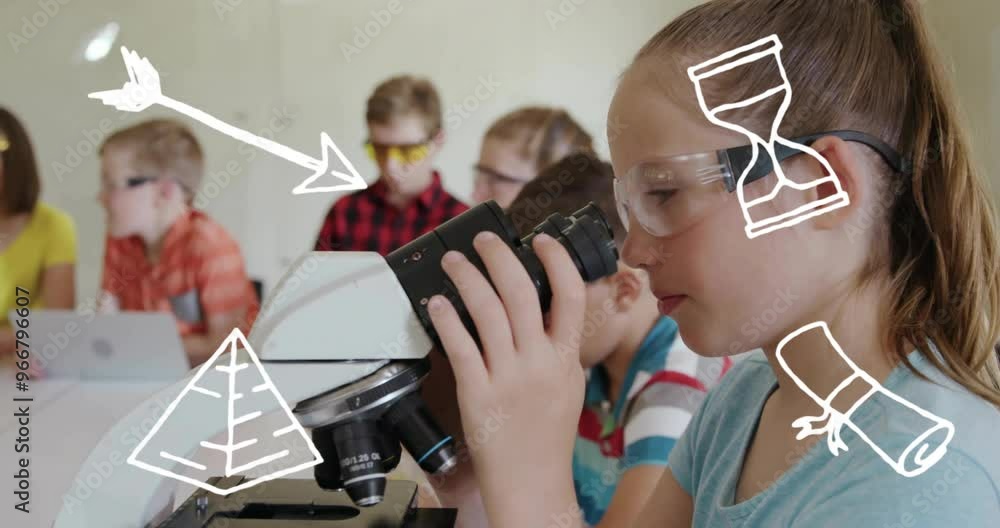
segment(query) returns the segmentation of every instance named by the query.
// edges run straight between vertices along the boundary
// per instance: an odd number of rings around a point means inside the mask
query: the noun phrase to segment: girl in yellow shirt
[[[32,308],[71,309],[75,304],[74,267],[76,258],[76,241],[74,224],[68,215],[48,205],[39,203],[40,180],[31,143],[24,128],[13,114],[0,106],[0,364],[7,365],[15,349],[14,335],[8,319],[9,311],[15,308],[15,288],[19,287],[29,292]]]

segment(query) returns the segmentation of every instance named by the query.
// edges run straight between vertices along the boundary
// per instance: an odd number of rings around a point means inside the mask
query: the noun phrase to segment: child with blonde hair
[[[204,171],[204,157],[199,143],[189,128],[178,121],[154,118],[117,131],[109,136],[101,147],[101,175],[99,199],[107,214],[107,233],[99,308],[101,312],[126,311],[155,311],[172,313],[190,365],[197,366],[209,358],[236,327],[248,334],[259,308],[259,300],[247,274],[243,255],[238,243],[226,229],[203,212],[188,205],[200,186]]]
[[[512,111],[496,120],[488,129],[483,139],[478,160],[475,166],[476,173],[472,198],[475,203],[493,200],[506,209],[514,200],[521,189],[547,167],[573,153],[594,153],[592,136],[564,109],[544,106],[525,106]]]
[[[888,527],[993,526],[1000,517],[1000,454],[995,445],[1000,423],[1000,379],[995,348],[1000,338],[997,215],[972,157],[947,74],[930,41],[928,28],[916,0],[713,0],[687,11],[647,42],[621,78],[608,118],[624,125],[611,146],[618,206],[629,229],[621,255],[627,265],[647,271],[662,313],[676,319],[684,342],[702,356],[721,356],[762,348],[734,367],[709,395],[669,457],[669,466],[635,526],[648,527]],[[467,432],[480,428],[493,408],[503,407],[510,420],[472,457],[491,526],[581,526],[572,484],[570,456],[584,379],[580,366],[557,353],[579,340],[584,286],[567,252],[547,236],[533,241],[553,286],[552,310],[545,325],[526,273],[503,242],[483,233],[476,243],[496,290],[461,254],[447,254],[441,265],[458,286],[481,339],[481,351],[444,297],[431,300],[434,323],[455,370],[463,425]],[[754,211],[780,214],[845,193],[850,203],[751,239],[736,182],[750,163],[748,137],[711,123],[700,107],[687,69],[772,34],[781,38],[783,63],[794,94],[778,135],[810,146],[825,162],[804,153],[781,154],[784,177],[803,184],[833,175],[834,181],[779,195]],[[837,386],[852,373],[823,332],[808,332],[782,343],[799,329],[821,320],[852,362],[886,390],[953,424],[954,432],[936,465],[927,457],[944,443],[914,453],[926,471],[905,476],[896,472],[868,443],[902,454],[926,429],[886,396],[869,397],[870,382]],[[782,84],[772,62],[761,61],[700,81],[713,106],[749,100]],[[830,435],[798,435],[793,421],[826,412],[798,386],[779,363],[778,348],[792,372],[816,394],[831,397],[830,406],[854,425],[841,427],[835,420],[813,424]],[[784,99],[778,95],[719,116],[754,130],[768,130]],[[742,192],[751,201],[768,196],[780,183],[769,165],[758,165]],[[773,309],[782,291],[791,291],[798,299]],[[820,91],[835,97],[809,97]]]

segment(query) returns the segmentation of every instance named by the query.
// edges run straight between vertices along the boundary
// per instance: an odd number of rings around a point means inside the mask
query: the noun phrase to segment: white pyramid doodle
[[[235,328],[210,359],[206,361],[128,458],[128,463],[139,468],[191,484],[220,495],[225,495],[322,463],[322,457],[272,382],[241,331]],[[190,454],[171,451],[171,445],[179,445],[174,439],[185,435],[185,422],[208,419],[226,419],[227,433],[224,443],[200,442],[205,451],[198,461],[186,458]],[[248,432],[248,425],[261,416],[264,405],[254,405],[264,399],[278,400],[288,424],[261,437],[255,432]],[[223,489],[204,483],[210,476],[243,474],[266,465],[269,471],[265,476],[249,479],[231,488]],[[304,440],[312,455],[312,460],[297,464],[283,436],[297,433]],[[179,474],[173,470],[179,463],[189,474],[193,472],[198,478]]]
[[[700,108],[709,121],[721,127],[746,135],[752,142],[752,159],[737,182],[737,193],[746,221],[745,230],[748,238],[752,239],[779,229],[792,226],[811,218],[849,205],[850,201],[829,161],[812,148],[783,138],[778,134],[778,130],[789,107],[793,93],[780,53],[784,46],[776,34],[730,51],[688,69],[688,74],[695,87]],[[710,108],[706,100],[704,82],[712,77],[749,64],[768,59],[774,60],[783,81],[781,85],[746,100]],[[771,126],[770,137],[766,140],[740,124],[727,122],[720,117],[722,113],[756,104],[777,95],[783,95],[783,100]],[[828,176],[806,183],[797,183],[786,176],[777,160],[776,149],[778,145],[809,155],[822,165]],[[781,192],[807,192],[823,185],[831,185],[836,191],[831,195],[769,217],[753,218],[770,213],[759,206],[773,201]],[[751,171],[757,164],[762,148],[769,157],[777,180],[774,188],[767,194],[752,200],[747,200],[744,191],[744,184]]]

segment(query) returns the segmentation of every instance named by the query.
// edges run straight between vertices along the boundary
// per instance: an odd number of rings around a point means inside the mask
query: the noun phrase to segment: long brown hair
[[[0,185],[0,212],[13,215],[32,212],[37,204],[41,190],[41,182],[33,147],[27,132],[15,115],[4,107],[0,107],[0,162],[3,166],[3,179]]]
[[[861,282],[886,277],[891,296],[886,342],[894,358],[916,371],[906,358],[908,344],[915,346],[937,368],[975,394],[1000,407],[1000,370],[996,350],[1000,333],[997,216],[979,169],[974,163],[948,75],[929,35],[928,28],[916,0],[715,0],[693,8],[658,33],[640,50],[635,62],[656,61],[657,76],[681,74],[686,81],[686,67],[775,33],[783,43],[782,60],[795,94],[779,132],[784,138],[849,127],[874,135],[912,157],[912,175],[894,173],[882,162],[881,194],[885,205],[873,234],[875,244]],[[740,71],[740,75],[718,75],[707,88],[738,102],[741,95],[755,95],[775,86],[771,75]],[[930,342],[940,351],[940,357],[931,351]]]
[[[489,127],[485,135],[485,139],[499,139],[519,142],[522,157],[532,162],[538,172],[569,154],[581,152],[593,153],[594,149],[592,136],[562,108],[538,106],[526,106],[513,111],[501,117]]]

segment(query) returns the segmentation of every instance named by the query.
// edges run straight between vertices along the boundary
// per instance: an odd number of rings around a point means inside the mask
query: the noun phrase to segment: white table
[[[9,371],[0,371],[0,383],[5,387],[2,391],[7,409],[0,410],[0,472],[6,483],[0,518],[0,526],[21,528],[50,527],[58,514],[66,495],[71,496],[79,485],[75,480],[80,467],[106,431],[135,407],[169,384],[142,382],[90,382],[55,380],[32,381],[28,393],[13,393],[14,382]],[[12,402],[12,397],[31,396],[35,401],[27,402],[30,407],[30,514],[24,514],[14,509],[17,499],[11,492],[20,455],[13,450],[19,427],[15,415],[18,402]],[[168,499],[156,508],[175,508],[196,489],[193,485],[171,480],[175,485],[171,504]],[[254,420],[253,428],[263,432],[275,430],[285,423],[280,413],[270,413]],[[283,478],[312,478],[312,468],[287,475]],[[400,467],[407,467],[407,476],[422,475],[411,460]],[[220,442],[224,440],[217,438],[205,440]],[[252,469],[245,474],[256,476]],[[308,452],[303,443],[301,452]]]
[[[93,447],[113,424],[152,394],[165,387],[167,383],[131,382],[91,382],[47,380],[32,382],[30,392],[16,394],[10,389],[4,390],[6,409],[0,410],[0,445],[3,451],[0,461],[7,489],[11,491],[12,476],[18,469],[18,459],[25,454],[30,455],[30,514],[24,514],[13,509],[18,499],[9,492],[4,493],[0,526],[35,527],[50,527],[62,505],[64,493],[72,493],[77,473]],[[30,453],[17,453],[13,450],[19,427],[15,414],[18,403],[10,399],[27,395],[35,400],[26,404],[30,406]],[[281,418],[273,413],[255,420],[254,427],[272,431]],[[193,485],[178,482],[174,494],[178,504],[195,490]],[[310,469],[288,475],[288,478],[312,478]],[[0,382],[12,388],[14,382],[5,370]]]
[[[0,461],[9,483],[14,482],[10,477],[18,470],[17,459],[23,455],[13,451],[19,428],[15,414],[19,402],[10,401],[14,397],[27,395],[35,399],[30,404],[30,464],[30,514],[25,514],[13,509],[18,498],[9,493],[5,494],[0,517],[0,526],[47,527],[51,525],[62,504],[62,496],[71,486],[79,467],[106,430],[124,414],[151,394],[162,388],[165,383],[93,383],[57,380],[32,381],[28,393],[13,393],[13,383],[9,371],[5,371],[0,382],[6,385],[4,404],[8,407],[0,412],[0,446],[4,446]]]

